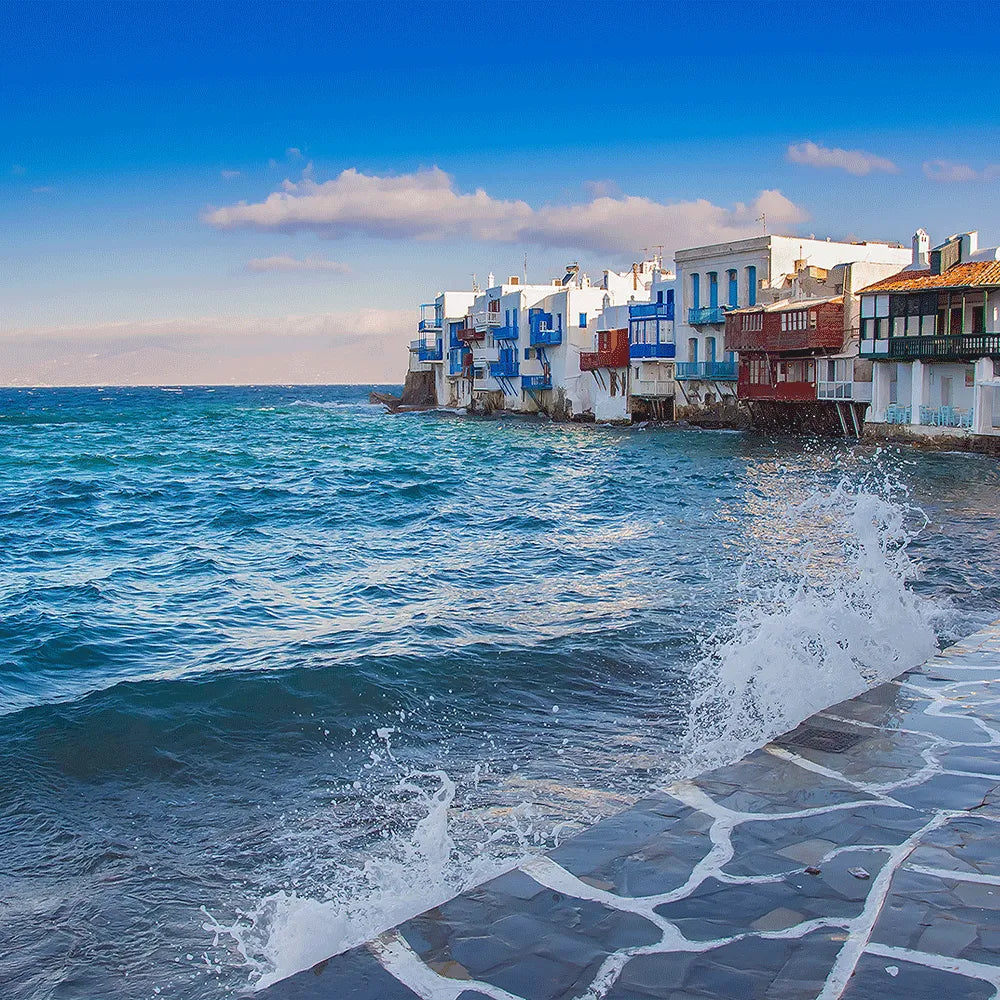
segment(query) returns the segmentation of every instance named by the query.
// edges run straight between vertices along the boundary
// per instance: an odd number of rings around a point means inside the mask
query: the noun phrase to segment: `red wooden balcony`
[[[630,363],[630,349],[627,328],[617,330],[599,331],[597,335],[597,351],[591,352],[580,352],[580,371],[592,371],[603,368],[627,368]]]
[[[742,400],[766,400],[788,402],[812,401],[817,399],[817,393],[816,384],[811,382],[780,382],[769,384],[745,382],[741,380],[738,384],[738,398]]]
[[[839,350],[844,344],[843,300],[812,302],[805,300],[775,311],[752,310],[729,313],[726,318],[725,344],[727,350],[742,352],[753,351],[779,352],[784,351]]]
[[[478,330],[472,327],[459,328],[456,334],[458,339],[466,343],[476,342],[484,340],[486,333],[486,329]]]

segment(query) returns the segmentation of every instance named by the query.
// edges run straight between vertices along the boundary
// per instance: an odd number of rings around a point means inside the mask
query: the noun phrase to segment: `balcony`
[[[489,363],[489,375],[494,378],[504,377],[507,378],[517,377],[519,374],[519,362],[511,360],[500,360]]]
[[[754,383],[747,380],[741,380],[738,384],[738,397],[742,400],[751,400],[785,402],[793,402],[814,401],[817,397],[816,383],[806,381],[766,383]]]
[[[629,319],[657,318],[673,321],[675,314],[673,301],[659,303],[637,303],[629,306]]]
[[[562,343],[562,329],[541,328],[531,332],[529,342],[533,346],[558,345]]]
[[[485,329],[478,330],[471,325],[458,330],[456,335],[458,339],[464,343],[470,343],[484,340],[486,333]]]
[[[562,343],[562,329],[553,327],[553,317],[551,313],[544,312],[540,309],[530,309],[529,314],[529,345],[535,346],[558,345]]]
[[[499,310],[491,310],[473,313],[470,318],[471,320],[470,325],[475,328],[484,332],[488,329],[499,327],[501,324],[501,319]]]
[[[436,304],[432,303],[421,304],[420,309],[421,317],[418,324],[418,332],[436,332],[441,330],[442,324],[442,318],[441,313]]]
[[[415,354],[420,362],[434,362],[443,360],[443,352],[441,342],[429,342],[424,339],[417,339],[410,342],[410,351]]]
[[[986,356],[1000,356],[1000,333],[981,333],[960,335],[901,337],[891,337],[886,340],[860,340],[860,356],[911,360],[920,360],[926,358],[941,360],[954,360],[973,359]]]
[[[817,400],[837,401],[872,402],[872,382],[836,381],[819,380],[817,384]]]
[[[634,343],[630,345],[630,358],[635,359],[673,359],[676,355],[676,347],[674,343]]]
[[[639,380],[633,383],[632,395],[643,398],[662,397],[672,397],[675,393],[675,383],[671,380]]]
[[[625,341],[610,348],[593,352],[581,352],[580,357],[580,371],[592,371],[604,368],[613,369],[629,367],[629,344]]]
[[[546,390],[552,388],[551,375],[539,374],[533,375],[521,375],[521,385],[524,390]]]
[[[505,325],[499,327],[493,331],[494,340],[499,341],[515,341],[519,339],[519,327],[511,325]]]
[[[713,324],[721,324],[725,323],[725,312],[722,306],[712,306],[708,307],[703,307],[689,308],[688,313],[688,321],[689,325],[694,326]]]
[[[681,362],[676,365],[676,379],[681,380],[697,379],[715,381],[735,381],[738,376],[738,365],[736,361],[707,362]]]

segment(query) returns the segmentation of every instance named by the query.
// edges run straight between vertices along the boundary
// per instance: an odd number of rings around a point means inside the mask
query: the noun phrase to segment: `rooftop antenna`
[[[472,290],[475,294],[479,292],[479,288],[477,280],[477,275],[474,273],[472,273]]]
[[[527,273],[527,253],[525,250],[523,257],[523,271],[524,283],[526,286],[528,282]]]
[[[762,222],[763,232],[766,236],[767,231],[766,226],[766,213],[762,213],[757,219],[757,221]]]

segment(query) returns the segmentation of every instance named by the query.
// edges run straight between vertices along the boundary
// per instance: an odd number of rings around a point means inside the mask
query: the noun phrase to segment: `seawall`
[[[628,1000],[700,998],[789,998],[990,998],[1000,987],[1000,628],[1000,622],[950,647],[923,665],[821,713],[736,763],[669,786],[542,855],[353,949],[274,985],[262,994],[269,1000],[352,997],[356,1000]]]

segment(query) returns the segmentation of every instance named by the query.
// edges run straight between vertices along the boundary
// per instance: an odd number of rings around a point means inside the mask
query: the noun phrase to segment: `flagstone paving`
[[[694,998],[866,1000],[1000,997],[1000,622],[888,683],[818,714],[785,736],[735,764],[669,787],[584,832],[556,849],[407,922],[371,942],[270,987],[266,1000],[483,1000],[688,1000]]]

